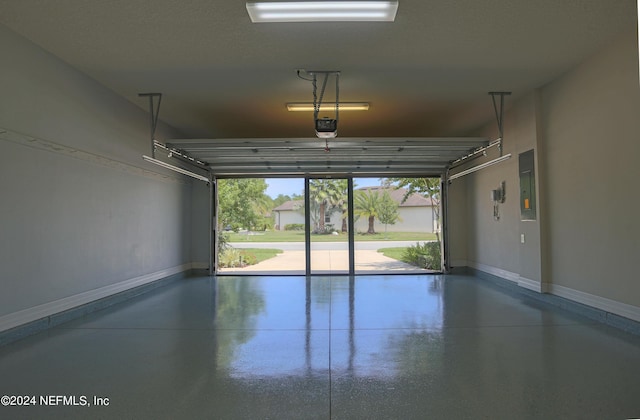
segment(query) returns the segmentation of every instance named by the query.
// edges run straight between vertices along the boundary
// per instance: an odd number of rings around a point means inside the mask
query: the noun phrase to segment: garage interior
[[[447,1],[400,0],[393,22],[322,22],[252,23],[242,1],[108,1],[0,2],[0,146],[0,215],[0,391],[3,396],[38,396],[36,406],[0,406],[0,416],[24,417],[247,418],[579,418],[639,418],[636,391],[640,383],[640,288],[635,260],[640,254],[636,158],[640,153],[640,98],[637,3],[631,0]],[[445,272],[439,275],[321,276],[215,276],[214,190],[216,177],[347,177],[384,176],[442,176],[446,187]],[[317,138],[313,112],[288,112],[286,104],[314,102],[312,75],[339,72],[339,104],[366,102],[368,111],[340,111],[336,138]],[[44,395],[99,398],[95,404],[39,404]],[[337,101],[332,83],[327,83],[325,102]],[[503,201],[492,195],[504,185]]]

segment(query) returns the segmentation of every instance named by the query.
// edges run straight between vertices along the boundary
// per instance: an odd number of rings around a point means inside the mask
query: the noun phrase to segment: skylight
[[[252,22],[256,23],[271,22],[316,22],[339,21],[394,21],[398,6],[398,1],[310,1],[308,2],[247,2],[246,7]]]

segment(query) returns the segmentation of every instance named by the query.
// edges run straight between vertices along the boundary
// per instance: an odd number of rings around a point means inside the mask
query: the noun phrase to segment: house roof
[[[303,204],[303,200],[289,200],[274,208],[272,211],[294,211],[299,209]]]
[[[369,191],[381,193],[388,192],[392,199],[398,203],[400,207],[408,207],[431,206],[433,205],[432,200],[415,193],[409,196],[406,201],[402,201],[407,192],[406,188],[398,188],[379,186],[374,186],[370,187],[364,187],[356,189],[358,191]]]

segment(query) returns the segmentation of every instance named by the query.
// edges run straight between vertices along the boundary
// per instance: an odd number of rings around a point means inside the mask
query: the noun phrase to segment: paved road
[[[303,251],[305,248],[305,242],[259,242],[244,241],[240,242],[232,242],[229,244],[235,248],[273,248],[288,251]],[[408,247],[416,244],[416,241],[355,241],[355,250],[377,250],[381,248],[400,247]],[[348,242],[311,242],[311,250],[348,250]]]

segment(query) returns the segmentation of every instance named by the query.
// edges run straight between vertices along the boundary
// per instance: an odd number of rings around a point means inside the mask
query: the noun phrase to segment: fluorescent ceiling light
[[[339,111],[364,111],[369,110],[369,103],[365,102],[347,102],[339,104]],[[288,111],[314,111],[314,107],[313,103],[287,103],[286,106]],[[335,103],[327,103],[325,104],[321,104],[320,108],[320,112],[328,112],[335,111]]]
[[[246,7],[252,22],[256,23],[267,22],[314,22],[337,21],[394,21],[397,12],[398,4],[397,0],[389,1],[329,1],[285,2],[247,2]]]

